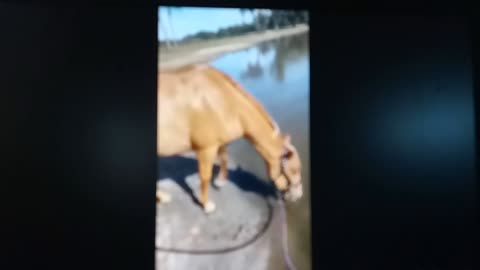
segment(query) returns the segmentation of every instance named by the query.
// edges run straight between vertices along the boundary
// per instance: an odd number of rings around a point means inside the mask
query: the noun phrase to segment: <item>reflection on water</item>
[[[245,72],[241,74],[243,79],[247,79],[251,78],[253,79],[261,77],[263,74],[263,70],[262,65],[259,63],[258,59],[257,62],[252,64],[253,63],[249,63]]]
[[[241,84],[262,103],[279,125],[282,132],[291,134],[293,143],[297,148],[301,158],[303,167],[304,197],[297,203],[288,205],[289,225],[289,237],[290,251],[298,269],[311,269],[311,261],[310,238],[311,233],[310,226],[310,201],[309,118],[309,64],[309,43],[307,33],[263,43],[257,46],[241,51],[228,54],[212,63],[216,67],[230,75]],[[265,179],[267,178],[264,162],[247,142],[243,140],[234,143],[228,147],[229,153],[236,161],[243,168]],[[273,265],[272,269],[284,268],[280,265]],[[281,259],[276,262],[281,264]]]
[[[307,35],[299,35],[291,37],[265,42],[252,49],[253,60],[251,56],[245,70],[246,71],[242,74],[242,78],[257,78],[263,75],[264,69],[269,68],[271,73],[274,74],[275,78],[280,81],[283,81],[285,77],[285,67],[290,63],[300,60],[309,54],[309,43]],[[260,59],[266,59],[271,62],[269,66],[264,63],[260,62]],[[274,54],[269,55],[270,51]]]

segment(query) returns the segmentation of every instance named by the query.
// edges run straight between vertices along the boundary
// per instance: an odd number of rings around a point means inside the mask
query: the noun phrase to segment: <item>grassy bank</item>
[[[159,69],[163,71],[164,70],[178,68],[186,65],[209,61],[223,54],[247,48],[258,43],[286,36],[307,32],[309,29],[307,25],[296,25],[298,26],[288,28],[251,33],[239,36],[201,41],[194,42],[167,49],[165,48],[159,48]]]

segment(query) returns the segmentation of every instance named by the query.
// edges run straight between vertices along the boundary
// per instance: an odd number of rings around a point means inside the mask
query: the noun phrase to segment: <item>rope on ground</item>
[[[269,215],[267,220],[261,230],[250,239],[238,245],[230,247],[218,249],[193,250],[172,248],[164,247],[156,247],[157,252],[158,251],[170,253],[189,254],[193,255],[212,254],[219,254],[226,253],[238,250],[243,248],[251,244],[261,237],[265,233],[269,227],[273,219],[273,207],[269,200],[265,199],[266,203],[268,207],[268,211]],[[283,256],[288,270],[295,270],[297,269],[294,264],[292,259],[290,256],[288,246],[288,222],[286,212],[286,207],[281,196],[279,196],[278,203],[280,207],[281,222],[282,248]]]
[[[290,256],[288,246],[288,221],[286,213],[286,207],[284,201],[280,198],[279,197],[278,202],[280,206],[281,218],[281,227],[282,243],[282,247],[283,255],[285,262],[286,265],[289,270],[295,270],[297,269],[294,264],[292,259]]]
[[[211,254],[219,254],[226,253],[238,250],[243,248],[251,244],[261,237],[265,233],[269,227],[273,219],[273,207],[271,203],[266,199],[265,201],[267,205],[268,209],[268,216],[267,220],[264,225],[257,234],[255,234],[252,238],[248,240],[243,243],[230,247],[223,248],[217,249],[209,249],[199,250],[197,249],[193,250],[185,249],[181,249],[166,247],[161,247],[157,246],[156,249],[158,251],[171,253],[188,254],[194,255]]]

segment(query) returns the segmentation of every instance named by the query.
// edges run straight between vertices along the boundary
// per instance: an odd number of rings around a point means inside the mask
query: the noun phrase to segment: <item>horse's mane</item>
[[[275,135],[280,135],[280,130],[278,125],[272,118],[261,103],[247,91],[238,83],[229,76],[221,71],[212,67],[211,66],[209,70],[211,75],[216,75],[222,79],[226,82],[236,91],[251,104],[255,107],[258,112],[259,112],[274,131]]]

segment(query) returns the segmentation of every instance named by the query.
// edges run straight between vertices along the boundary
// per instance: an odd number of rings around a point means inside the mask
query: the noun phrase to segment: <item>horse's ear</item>
[[[285,134],[283,137],[284,143],[289,144],[291,144],[291,136],[289,134]]]

